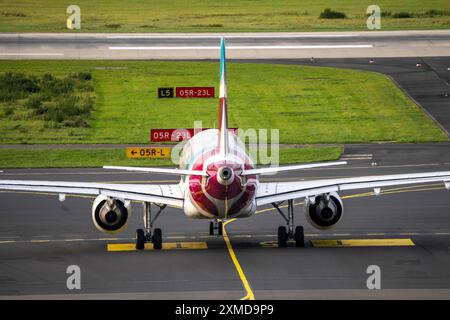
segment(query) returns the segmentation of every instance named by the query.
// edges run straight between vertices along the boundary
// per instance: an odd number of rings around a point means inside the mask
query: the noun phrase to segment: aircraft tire
[[[222,236],[223,234],[223,223],[221,220],[218,224],[218,235]]]
[[[159,250],[163,249],[162,248],[162,233],[161,229],[157,228],[154,230],[153,239],[153,243],[154,249]]]
[[[295,239],[296,247],[305,247],[304,234],[304,230],[303,226],[297,226],[295,230],[294,239]]]
[[[143,229],[137,229],[136,232],[136,249],[139,250],[143,250],[145,245],[145,234]]]
[[[278,229],[278,247],[286,247],[287,245],[288,235],[285,226],[280,226]]]

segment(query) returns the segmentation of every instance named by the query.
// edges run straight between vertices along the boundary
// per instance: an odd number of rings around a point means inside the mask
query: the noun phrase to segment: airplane
[[[131,201],[143,202],[144,208],[144,228],[136,229],[136,250],[143,250],[146,243],[153,243],[153,249],[162,249],[162,232],[160,228],[154,228],[154,223],[167,206],[182,209],[188,218],[210,219],[209,228],[210,234],[223,235],[223,221],[234,218],[246,218],[254,216],[258,207],[271,204],[285,221],[287,225],[279,226],[277,237],[278,247],[286,247],[289,241],[295,241],[295,246],[301,247],[305,246],[303,225],[294,226],[294,199],[304,199],[304,211],[308,222],[314,227],[321,230],[332,228],[343,219],[344,207],[338,191],[373,188],[375,194],[380,194],[380,188],[388,186],[440,182],[450,190],[450,171],[367,176],[316,180],[283,182],[259,182],[259,176],[265,174],[346,164],[342,161],[256,168],[237,135],[228,129],[225,41],[222,36],[220,47],[220,71],[218,128],[201,131],[186,142],[180,154],[179,168],[162,168],[107,166],[102,168],[159,174],[175,175],[180,178],[179,184],[117,184],[82,182],[11,180],[0,180],[0,189],[7,190],[54,193],[59,195],[60,202],[64,200],[66,194],[96,196],[92,208],[92,218],[94,226],[100,231],[106,233],[115,233],[123,231],[127,226],[131,212]],[[152,204],[158,208],[156,214],[152,217]],[[281,203],[287,203],[287,211],[282,211]]]

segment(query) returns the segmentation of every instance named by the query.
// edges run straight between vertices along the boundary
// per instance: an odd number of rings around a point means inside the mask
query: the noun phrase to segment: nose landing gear
[[[223,234],[223,222],[216,219],[211,221],[210,220],[209,229],[209,233],[210,235],[214,235],[215,234],[215,230],[217,230],[217,234],[220,236],[224,235]]]

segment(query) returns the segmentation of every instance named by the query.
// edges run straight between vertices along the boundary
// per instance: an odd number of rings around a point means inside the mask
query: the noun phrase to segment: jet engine
[[[311,197],[305,199],[305,214],[308,221],[315,228],[323,230],[328,229],[332,227],[338,223],[341,219],[343,214],[343,204],[341,199],[337,193],[333,192],[332,193],[322,194]]]
[[[104,233],[118,233],[122,231],[127,226],[131,213],[131,204],[118,199],[110,198],[104,195],[99,195],[95,200],[93,204],[92,211],[92,216],[93,222],[96,228],[100,231]]]

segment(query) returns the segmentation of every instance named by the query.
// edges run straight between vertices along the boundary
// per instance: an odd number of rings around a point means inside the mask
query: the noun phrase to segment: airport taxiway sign
[[[185,129],[151,129],[150,134],[150,142],[168,142],[172,141],[172,142],[189,140],[193,135],[194,137],[195,129],[191,128]],[[238,128],[230,128],[228,129],[237,135],[238,133]],[[197,128],[198,131],[208,130],[210,128]]]
[[[171,154],[171,148],[149,147],[128,147],[130,148],[126,148],[126,154],[128,158],[169,158]]]

